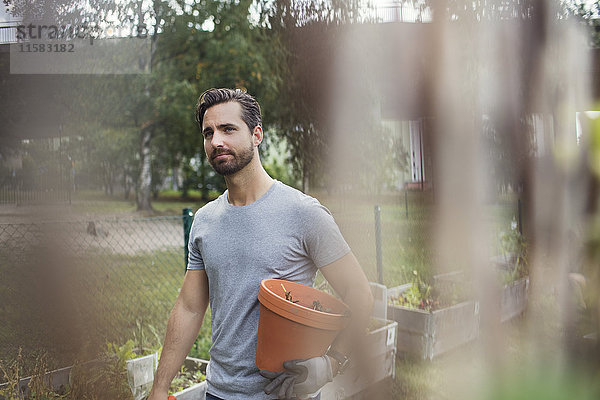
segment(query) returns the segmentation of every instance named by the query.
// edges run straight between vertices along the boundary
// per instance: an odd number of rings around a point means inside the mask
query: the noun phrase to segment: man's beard
[[[235,153],[229,150],[223,150],[219,151],[218,149],[214,151],[209,158],[209,162],[215,171],[222,176],[227,176],[238,172],[251,162],[254,156],[254,149],[251,144],[250,147],[239,152]],[[232,159],[230,160],[220,162],[216,162],[214,158],[221,154],[228,154],[232,155]]]

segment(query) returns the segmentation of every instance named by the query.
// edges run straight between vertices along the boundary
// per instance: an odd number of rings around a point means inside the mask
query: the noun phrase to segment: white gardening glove
[[[284,362],[283,365],[285,369],[283,372],[274,372],[263,370],[259,371],[261,375],[272,380],[264,389],[266,394],[270,394],[276,391],[279,399],[307,398],[315,394],[327,383],[333,381],[333,376],[332,369],[329,357],[325,356],[321,356],[303,360],[293,360]]]

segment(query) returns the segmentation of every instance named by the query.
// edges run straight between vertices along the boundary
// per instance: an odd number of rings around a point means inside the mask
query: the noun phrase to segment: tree
[[[261,2],[262,22],[270,27],[271,42],[279,45],[273,48],[277,53],[275,58],[281,61],[276,67],[281,79],[277,95],[277,104],[271,104],[271,117],[282,134],[290,145],[290,158],[302,183],[302,191],[310,190],[311,180],[318,179],[323,168],[322,162],[327,146],[329,105],[328,84],[331,80],[330,57],[334,49],[336,39],[339,34],[339,26],[360,20],[360,1],[321,0],[308,2],[285,0],[279,0],[272,2]]]
[[[184,195],[191,187],[200,187],[204,199],[208,200],[209,190],[225,187],[222,178],[214,175],[205,157],[200,133],[194,118],[196,101],[199,94],[210,87],[235,87],[245,89],[257,97],[262,104],[275,102],[278,75],[273,70],[269,56],[272,46],[264,29],[253,24],[249,17],[252,0],[185,4],[180,14],[164,19],[157,45],[155,73],[162,89],[156,103],[158,121],[157,128],[157,141],[165,146],[157,146],[169,153],[162,158],[170,160],[172,171],[179,165],[184,174],[183,187]],[[205,27],[207,21],[214,26]]]

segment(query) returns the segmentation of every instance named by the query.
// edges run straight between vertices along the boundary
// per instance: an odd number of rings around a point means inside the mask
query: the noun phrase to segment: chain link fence
[[[430,212],[433,201],[433,194],[429,192],[406,191],[399,195],[380,199],[376,202],[372,200],[356,201],[349,205],[343,202],[329,202],[328,205],[342,233],[349,244],[370,281],[382,283],[389,287],[396,286],[411,280],[410,274],[414,269],[425,270],[430,264]]]
[[[13,224],[0,224],[0,306],[3,321],[0,325],[0,358],[11,357],[22,347],[25,351],[47,350],[56,353],[54,358],[65,363],[70,362],[82,352],[91,354],[105,347],[107,340],[120,343],[133,338],[139,346],[156,345],[162,338],[170,310],[174,303],[183,279],[185,266],[183,216],[129,219],[110,219]]]

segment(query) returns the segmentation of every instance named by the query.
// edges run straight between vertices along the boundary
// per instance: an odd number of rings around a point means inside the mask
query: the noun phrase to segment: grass
[[[106,346],[107,341],[122,343],[132,338],[145,346],[158,347],[163,337],[167,319],[183,280],[182,251],[178,249],[150,252],[133,255],[121,255],[89,250],[75,255],[64,253],[58,258],[42,264],[37,257],[21,258],[14,264],[21,266],[9,269],[2,268],[3,293],[2,298],[11,300],[2,304],[3,320],[0,330],[0,359],[10,359],[16,356],[20,347],[24,350],[24,358],[32,361],[25,367],[30,367],[40,352],[48,352],[55,364],[50,367],[59,367],[72,364],[77,360],[84,361],[95,358]],[[141,337],[139,323],[145,328],[145,337]],[[39,254],[48,261],[52,257],[44,252]],[[10,254],[0,254],[6,260],[10,260]]]
[[[75,213],[86,213],[111,215],[128,214],[132,214],[137,213],[137,206],[134,199],[125,199],[119,196],[110,196],[100,191],[81,191],[73,194],[72,199],[72,208]],[[157,198],[152,200],[152,206],[154,210],[153,215],[181,215],[183,208],[191,208],[195,211],[206,203],[201,198],[200,194],[192,191],[186,198],[181,198],[180,194],[169,191],[161,192]],[[217,193],[210,193],[211,199],[216,197]]]
[[[420,193],[411,193],[408,204],[408,212],[404,196],[399,194],[396,198],[389,196],[385,196],[366,198],[345,199],[334,198],[326,195],[318,197],[324,205],[330,209],[343,235],[355,254],[370,281],[378,281],[377,245],[376,238],[375,205],[379,205],[380,209],[381,266],[383,277],[383,284],[389,287],[400,285],[409,281],[413,270],[417,270],[423,276],[428,276],[431,263],[429,247],[430,242],[429,229],[430,222],[427,217],[430,201],[427,196]]]

